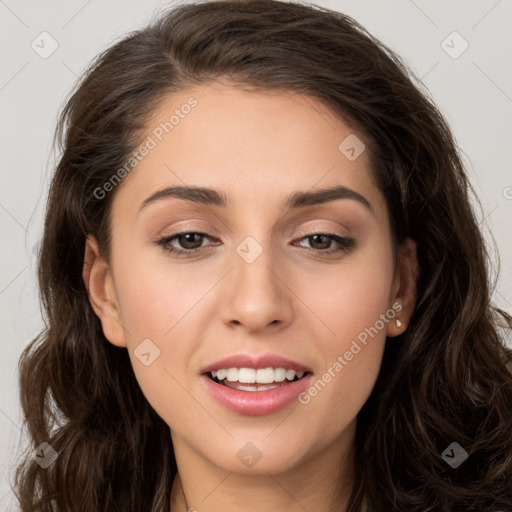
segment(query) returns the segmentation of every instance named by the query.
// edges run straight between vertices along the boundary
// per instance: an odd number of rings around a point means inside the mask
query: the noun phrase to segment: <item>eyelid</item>
[[[315,234],[331,234],[336,235],[342,237],[349,237],[351,232],[345,227],[343,231],[338,228],[329,227],[325,226],[319,226],[317,225],[313,227],[302,227],[296,235],[294,235],[295,237],[300,236],[307,236]]]
[[[201,233],[213,237],[218,235],[212,234],[217,231],[210,225],[206,225],[187,225],[179,226],[175,228],[167,227],[157,236],[162,237],[169,237],[186,233],[194,232],[195,233]]]

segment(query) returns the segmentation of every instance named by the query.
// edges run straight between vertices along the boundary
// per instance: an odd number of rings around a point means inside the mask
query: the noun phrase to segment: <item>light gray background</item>
[[[70,1],[0,0],[0,13],[2,65],[0,70],[1,150],[0,225],[2,246],[0,257],[1,360],[0,367],[0,510],[14,510],[9,482],[19,440],[28,440],[20,430],[21,416],[18,404],[17,365],[20,352],[42,327],[36,289],[34,247],[41,235],[42,216],[48,179],[55,159],[50,152],[57,114],[76,79],[94,56],[130,31],[140,27],[169,2],[133,0],[125,1],[74,0]],[[345,12],[352,16],[402,56],[428,89],[451,125],[459,145],[464,153],[468,172],[483,205],[480,217],[484,226],[494,234],[501,257],[501,272],[494,295],[495,304],[510,312],[512,308],[512,250],[510,226],[512,215],[512,69],[510,65],[512,0],[454,0],[450,1],[402,0],[322,0],[316,4]],[[469,43],[468,49],[454,60],[440,45],[455,30]],[[44,30],[58,42],[57,50],[44,60],[30,47]],[[462,42],[452,37],[445,42],[457,52]]]

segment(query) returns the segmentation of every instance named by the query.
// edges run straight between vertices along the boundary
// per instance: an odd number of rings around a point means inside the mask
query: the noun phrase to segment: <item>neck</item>
[[[171,512],[233,512],[241,510],[245,512],[275,512],[275,510],[285,510],[289,512],[303,512],[310,509],[316,512],[346,511],[350,491],[353,483],[351,478],[352,454],[355,426],[355,422],[344,431],[343,439],[330,445],[322,452],[304,461],[300,466],[278,474],[262,471],[257,474],[243,474],[224,470],[208,462],[183,442],[173,437],[176,459],[179,472],[174,481],[171,499]]]

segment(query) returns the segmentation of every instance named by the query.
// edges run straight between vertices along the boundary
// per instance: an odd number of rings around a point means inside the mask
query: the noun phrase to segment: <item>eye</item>
[[[203,249],[202,243],[204,238],[213,239],[207,233],[190,231],[188,232],[177,233],[163,238],[156,243],[166,251],[166,252],[174,254],[178,256],[191,256]],[[177,247],[171,243],[175,241],[182,247]]]
[[[355,239],[348,237],[339,235],[332,233],[315,233],[302,238],[299,241],[308,241],[311,247],[305,247],[320,253],[328,254],[342,252],[346,252],[355,245]],[[333,242],[338,245],[333,247],[331,245]],[[303,247],[303,245],[299,244]]]

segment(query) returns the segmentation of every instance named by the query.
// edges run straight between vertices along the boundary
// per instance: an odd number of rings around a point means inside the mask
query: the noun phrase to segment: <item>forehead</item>
[[[325,188],[341,184],[362,194],[378,208],[383,206],[383,198],[373,179],[369,167],[369,155],[361,139],[351,128],[319,102],[311,98],[289,92],[273,91],[246,91],[237,86],[215,82],[209,85],[187,89],[164,97],[150,117],[143,132],[136,163],[126,176],[115,202],[139,206],[148,195],[165,186],[180,185],[200,186],[225,190],[230,206],[282,205],[283,197],[292,191]]]

